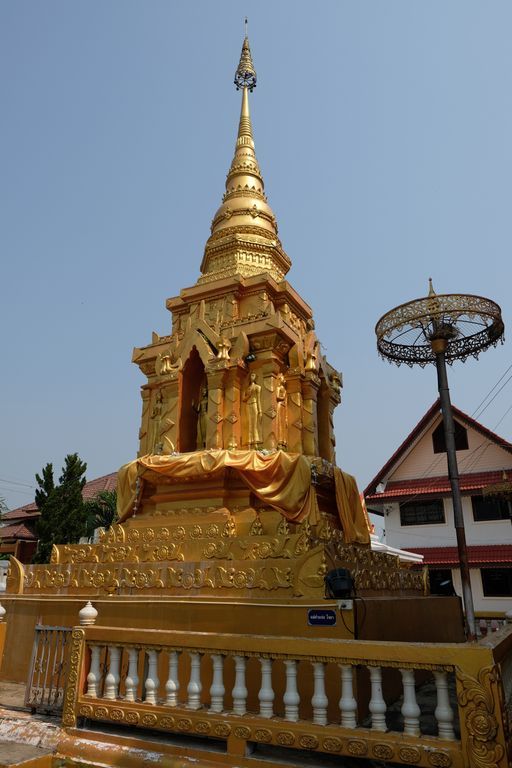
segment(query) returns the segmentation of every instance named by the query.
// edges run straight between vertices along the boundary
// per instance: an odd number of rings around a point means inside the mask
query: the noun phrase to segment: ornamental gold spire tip
[[[244,88],[248,88],[251,92],[257,83],[257,76],[252,59],[247,31],[247,19],[245,19],[245,34],[239,64],[235,73],[234,82],[237,89]]]
[[[255,274],[269,273],[276,281],[282,280],[292,264],[279,242],[276,218],[266,198],[263,179],[256,156],[249,106],[249,93],[256,87],[257,77],[252,58],[247,31],[247,20],[245,20],[245,34],[239,63],[235,73],[234,82],[237,90],[242,90],[242,99],[239,123],[234,155],[227,175],[225,190],[221,205],[213,217],[210,237],[207,242],[201,267],[202,277],[198,279],[203,282],[233,274],[248,276]],[[239,246],[242,239],[243,247]]]

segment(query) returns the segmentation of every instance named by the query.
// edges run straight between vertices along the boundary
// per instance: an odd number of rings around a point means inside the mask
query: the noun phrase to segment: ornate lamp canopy
[[[439,392],[446,445],[448,472],[452,493],[454,520],[459,558],[462,590],[469,638],[476,639],[476,627],[464,525],[464,518],[459,484],[453,415],[449,392],[446,364],[458,360],[464,361],[470,356],[477,358],[480,352],[503,341],[504,326],[499,306],[491,300],[474,295],[454,294],[436,295],[430,278],[428,296],[404,304],[386,313],[378,322],[375,328],[379,355],[398,365],[405,363],[410,366],[417,364],[423,367],[430,362],[436,365]]]
[[[479,353],[503,340],[504,326],[499,305],[489,299],[473,295],[455,294],[436,295],[430,278],[430,289],[427,297],[411,301],[393,309],[384,315],[378,322],[375,329],[379,354],[398,365],[405,363],[410,366],[417,364],[423,367],[427,364],[436,362],[436,351],[444,351],[446,362],[450,364],[455,360],[465,361],[469,356],[478,357]]]
[[[483,489],[482,493],[484,497],[489,497],[500,498],[508,501],[512,501],[512,480],[508,476],[506,471],[503,471],[503,476],[501,482],[494,483],[487,486]]]

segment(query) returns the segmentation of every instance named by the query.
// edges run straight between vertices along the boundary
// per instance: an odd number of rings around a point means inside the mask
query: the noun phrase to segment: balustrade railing
[[[483,749],[485,754],[506,759],[505,728],[499,709],[502,693],[499,666],[493,662],[493,644],[424,644],[296,638],[113,628],[90,626],[73,629],[72,667],[69,677],[63,724],[74,725],[81,718],[226,740],[228,752],[243,755],[249,743],[282,746],[441,768],[476,765],[470,756]],[[495,758],[493,764],[507,766]]]

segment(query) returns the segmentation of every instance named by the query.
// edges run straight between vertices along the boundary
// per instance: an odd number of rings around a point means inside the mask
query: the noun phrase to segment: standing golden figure
[[[206,387],[202,387],[201,392],[201,398],[199,404],[196,406],[193,401],[192,406],[198,415],[197,426],[197,441],[196,446],[198,450],[203,450],[206,446],[207,423],[208,405],[208,390]]]
[[[278,448],[286,449],[287,445],[287,395],[285,378],[283,373],[280,373],[277,378],[276,396],[277,412],[277,440]]]
[[[261,445],[261,417],[262,413],[261,406],[261,386],[256,382],[257,376],[253,371],[250,375],[250,382],[243,396],[243,401],[246,406],[247,430],[248,428],[247,441],[250,448],[259,448]]]

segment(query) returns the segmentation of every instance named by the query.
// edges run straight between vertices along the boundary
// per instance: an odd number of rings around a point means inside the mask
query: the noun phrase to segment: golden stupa
[[[285,279],[291,264],[279,241],[275,216],[267,201],[255,152],[248,98],[257,81],[247,37],[234,81],[243,95],[239,128],[222,204],[214,216],[197,283],[166,302],[172,316],[172,331],[135,350],[133,357],[144,375],[139,454],[118,475],[119,523],[100,533],[99,542],[54,546],[50,563],[25,566],[12,557],[0,618],[1,680],[27,682],[26,704],[36,710],[50,709],[63,714],[57,754],[100,765],[209,765],[250,766],[322,764],[345,757],[425,768],[505,768],[510,753],[510,628],[478,643],[465,642],[459,598],[429,595],[425,572],[402,564],[396,554],[372,550],[370,528],[354,479],[335,465],[333,413],[340,400],[342,376],[322,355],[310,308]],[[436,690],[437,707],[416,699],[415,687],[425,682]],[[336,575],[345,588],[325,596]],[[449,689],[457,692],[457,705],[450,706]]]
[[[6,661],[16,678],[25,676],[33,624],[73,625],[84,598],[93,600],[108,626],[168,628],[171,610],[175,629],[240,631],[240,625],[257,620],[267,632],[351,637],[357,620],[349,609],[343,621],[331,626],[309,627],[307,610],[336,605],[325,601],[325,575],[338,567],[350,571],[356,593],[366,599],[364,625],[357,629],[361,636],[397,638],[408,635],[408,620],[399,596],[415,606],[417,626],[428,640],[444,634],[443,621],[434,626],[422,607],[427,589],[424,572],[404,567],[396,556],[370,549],[370,527],[354,479],[336,466],[333,414],[340,401],[342,376],[322,355],[311,309],[286,280],[291,263],[279,240],[275,215],[268,203],[256,155],[249,109],[249,95],[257,81],[247,36],[234,80],[243,97],[234,154],[221,206],[214,215],[197,282],[166,302],[173,319],[169,335],[154,334],[150,345],[134,349],[133,359],[144,375],[138,457],[118,472],[119,523],[101,533],[98,543],[54,546],[50,564],[24,566],[12,558],[6,602],[13,601],[11,626],[27,645],[26,655],[7,642]]]

